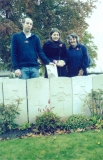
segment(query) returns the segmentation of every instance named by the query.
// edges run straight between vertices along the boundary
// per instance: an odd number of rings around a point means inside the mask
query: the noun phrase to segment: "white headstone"
[[[7,79],[6,81],[6,78],[3,82],[3,86],[4,98],[4,102],[5,106],[7,104],[12,104],[10,103],[17,104],[17,102],[16,101],[20,99],[22,99],[21,104],[19,104],[20,114],[21,115],[18,115],[15,121],[20,125],[21,125],[25,122],[28,122],[27,115],[27,106],[26,91],[26,80],[14,79]]]
[[[35,122],[36,118],[36,116],[40,115],[41,114],[40,109],[43,113],[43,109],[45,109],[45,108],[48,104],[49,98],[50,100],[49,89],[49,79],[43,78],[35,78],[27,80],[27,84],[28,96],[28,104],[29,118],[29,122],[31,123]]]
[[[2,82],[0,82],[0,104],[3,103],[3,99],[2,86]]]
[[[95,90],[95,91],[99,89],[103,90],[103,75],[98,75],[94,77],[93,78],[93,90]]]
[[[86,115],[90,116],[90,111],[88,106],[85,106],[84,108],[84,102],[88,93],[91,93],[92,87],[92,77],[90,76],[75,76],[77,77],[72,77],[72,81],[73,95],[73,114],[82,114],[88,116]]]
[[[54,107],[52,111],[57,114],[57,115],[63,119],[65,119],[69,117],[71,114],[72,116],[72,91],[71,78],[63,77],[57,77],[59,78],[54,78],[50,79],[50,103],[51,107]]]
[[[95,103],[96,105],[99,106],[99,107],[98,106],[96,111],[98,111],[98,113],[100,112],[101,113],[103,114],[103,100],[102,100],[103,98],[102,97],[103,95],[101,96],[101,94],[98,93],[101,93],[101,91],[103,91],[103,74],[100,75],[97,75],[96,77],[93,77],[93,91],[97,91],[98,94],[97,99],[95,100]],[[101,96],[101,97],[100,96]],[[98,99],[98,100],[97,100]],[[99,108],[100,107],[100,108]]]

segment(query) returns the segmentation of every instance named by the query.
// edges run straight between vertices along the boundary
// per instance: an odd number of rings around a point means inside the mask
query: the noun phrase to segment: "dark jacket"
[[[43,47],[43,51],[47,57],[52,63],[54,59],[55,60],[64,60],[66,64],[67,62],[67,51],[66,46],[63,42],[59,41],[58,42],[54,42],[50,40],[48,40],[48,41],[44,43]],[[62,67],[58,67],[57,65],[58,76],[67,76],[67,74],[66,65]],[[44,76],[47,77],[47,75]]]
[[[70,77],[77,76],[79,72],[80,69],[83,69],[84,70],[84,74],[82,75],[87,75],[87,73],[86,69],[88,66],[88,52],[86,46],[82,45],[83,44],[78,44],[74,49],[71,45],[67,50],[68,54],[68,77]]]
[[[30,34],[32,35],[28,38],[26,38],[25,34],[22,32],[18,33],[13,34],[11,44],[11,54],[13,67],[16,71],[16,69],[20,69],[22,67],[27,67],[38,66],[38,55],[42,61],[46,64],[49,64],[50,61],[49,60],[45,55],[42,50],[41,48],[40,41],[38,36],[34,34]]]

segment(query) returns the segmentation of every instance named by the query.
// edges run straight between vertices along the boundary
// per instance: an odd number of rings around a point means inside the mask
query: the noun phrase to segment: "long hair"
[[[49,39],[52,40],[51,36],[54,32],[58,32],[59,34],[59,41],[60,39],[60,31],[56,28],[52,28],[49,34]]]

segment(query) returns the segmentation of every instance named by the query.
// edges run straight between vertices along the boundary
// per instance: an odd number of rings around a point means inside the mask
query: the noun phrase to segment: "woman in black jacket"
[[[66,46],[60,39],[60,31],[57,29],[55,28],[51,30],[50,35],[50,39],[46,42],[44,43],[43,47],[43,51],[48,59],[55,64],[56,64],[57,68],[58,76],[61,77],[67,77],[67,71],[66,67],[67,59],[67,51]],[[47,72],[45,72],[45,78],[49,77],[47,76]]]

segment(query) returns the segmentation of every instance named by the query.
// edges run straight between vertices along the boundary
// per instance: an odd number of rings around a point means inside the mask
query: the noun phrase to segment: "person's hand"
[[[50,61],[49,65],[53,65],[54,67],[55,64],[51,62]]]
[[[16,69],[18,70],[15,70],[15,75],[19,77],[21,76],[21,72],[20,69]]]
[[[84,72],[83,69],[80,69],[78,75],[78,76],[82,76]]]
[[[60,67],[63,67],[65,65],[65,61],[61,60],[60,59],[56,65]]]

